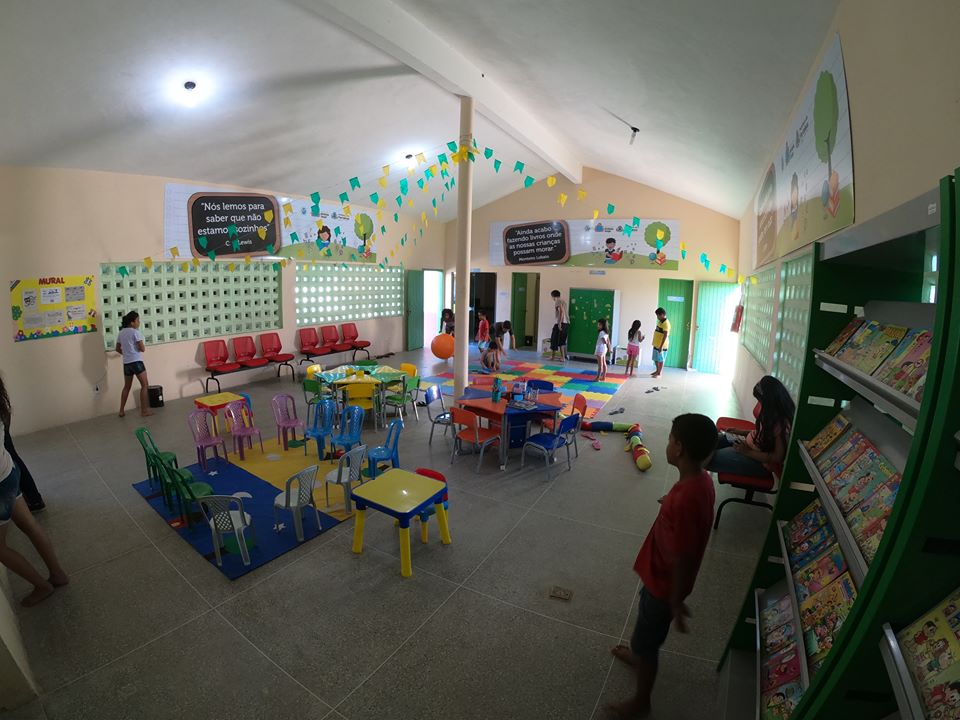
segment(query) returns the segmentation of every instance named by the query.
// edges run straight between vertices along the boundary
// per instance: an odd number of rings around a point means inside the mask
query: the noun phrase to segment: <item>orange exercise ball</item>
[[[438,359],[444,360],[448,359],[454,355],[454,336],[447,334],[439,334],[431,341],[431,350]]]

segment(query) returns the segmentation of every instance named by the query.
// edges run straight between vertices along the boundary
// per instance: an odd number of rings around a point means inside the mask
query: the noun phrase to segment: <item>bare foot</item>
[[[69,582],[69,577],[63,572],[56,574],[51,574],[47,580],[55,587],[59,587],[66,586]]]
[[[24,607],[31,607],[38,604],[52,595],[55,589],[51,583],[47,582],[42,586],[36,586],[31,593],[21,600],[21,605]]]
[[[653,373],[649,376],[652,378],[659,378],[661,374],[657,373]]]
[[[125,411],[121,410],[118,414],[118,417],[125,417]]]
[[[148,410],[149,411],[145,411],[141,412],[141,417],[146,417],[151,416],[154,414],[153,412]]]
[[[625,664],[631,666],[636,666],[636,660],[631,650],[627,645],[620,644],[612,648],[610,652],[613,656]]]
[[[604,709],[608,717],[615,718],[619,720],[629,720],[648,717],[650,713],[650,709],[649,705],[645,707],[638,707],[636,701],[632,700],[619,703],[606,705]]]

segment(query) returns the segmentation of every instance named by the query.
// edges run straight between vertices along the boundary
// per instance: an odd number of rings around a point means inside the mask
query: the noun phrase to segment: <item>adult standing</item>
[[[655,312],[657,318],[657,322],[652,341],[652,345],[653,349],[652,358],[656,368],[654,373],[650,374],[652,378],[660,378],[669,345],[669,335],[671,328],[665,309],[659,306]]]
[[[569,329],[569,317],[566,303],[561,298],[561,294],[559,290],[554,290],[550,292],[555,306],[555,323],[552,330],[550,343],[551,351],[551,360],[555,360],[557,351],[559,351],[561,363],[566,361],[566,348]]]

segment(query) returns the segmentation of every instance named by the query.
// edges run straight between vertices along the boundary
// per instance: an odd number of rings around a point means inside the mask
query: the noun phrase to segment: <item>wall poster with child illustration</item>
[[[679,222],[675,220],[634,219],[581,219],[499,222],[490,224],[489,263],[494,266],[542,265],[636,269],[678,270],[681,257],[685,254],[679,239]]]
[[[57,276],[12,280],[10,286],[12,319],[14,326],[14,340],[18,342],[29,340],[78,334],[97,331],[98,326],[96,296],[94,277],[89,275],[82,276]]]

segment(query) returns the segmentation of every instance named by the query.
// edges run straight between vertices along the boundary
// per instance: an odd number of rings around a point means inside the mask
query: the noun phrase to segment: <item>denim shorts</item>
[[[656,597],[644,587],[640,590],[637,622],[630,643],[631,651],[635,656],[652,660],[656,658],[660,648],[666,640],[673,618],[669,603]]]
[[[0,482],[0,525],[6,524],[11,519],[15,503],[20,494],[20,469],[17,463],[14,461],[12,472]]]
[[[123,364],[124,376],[136,376],[145,371],[145,364],[141,361],[134,361],[136,362],[127,363]]]

